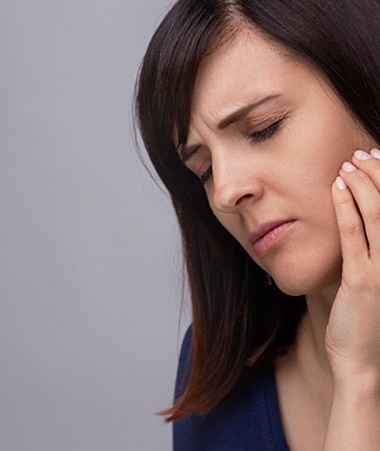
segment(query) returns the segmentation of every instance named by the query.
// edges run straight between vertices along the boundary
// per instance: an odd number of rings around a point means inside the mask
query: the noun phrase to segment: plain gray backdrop
[[[168,8],[168,0],[2,0],[0,10],[0,41],[1,57],[0,80],[1,120],[0,211],[0,451],[164,451],[171,449],[171,428],[153,413],[171,404],[179,342],[189,318],[186,313],[179,329],[182,269],[179,234],[168,197],[152,181],[139,161],[132,139],[131,99],[137,70],[151,35]]]

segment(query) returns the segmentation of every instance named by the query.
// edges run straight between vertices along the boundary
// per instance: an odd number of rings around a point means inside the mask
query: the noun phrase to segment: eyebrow
[[[222,130],[226,128],[232,124],[241,120],[254,109],[271,100],[280,96],[280,94],[273,94],[264,97],[256,101],[250,103],[244,106],[239,108],[228,115],[228,116],[221,120],[217,126],[218,130]],[[203,145],[198,145],[188,146],[184,145],[179,147],[179,151],[182,162],[184,163],[190,159],[197,151]]]
[[[233,123],[238,121],[245,117],[249,113],[256,108],[269,101],[279,96],[279,94],[274,94],[265,97],[254,102],[252,102],[247,105],[242,107],[231,113],[218,124],[217,129],[222,130],[226,128]]]

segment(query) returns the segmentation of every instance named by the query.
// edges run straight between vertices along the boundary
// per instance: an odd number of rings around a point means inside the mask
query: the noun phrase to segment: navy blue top
[[[254,382],[235,389],[207,415],[203,417],[194,415],[173,423],[173,451],[285,451],[289,451],[281,423],[273,366],[267,366],[259,369],[255,375]],[[190,350],[191,346],[191,329],[185,335],[182,347],[177,377],[176,392],[176,399],[180,396],[186,386],[190,370],[191,362]]]

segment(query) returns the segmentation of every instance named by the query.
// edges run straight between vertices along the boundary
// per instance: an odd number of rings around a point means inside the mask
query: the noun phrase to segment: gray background
[[[182,268],[178,233],[168,198],[151,180],[137,158],[132,139],[130,108],[135,75],[151,34],[168,7],[168,0],[2,0],[0,8],[0,99],[1,103],[0,230],[0,451],[7,451],[97,451],[158,451],[171,449],[171,428],[153,413],[169,405],[172,395],[179,341],[188,320],[186,312],[179,328]]]

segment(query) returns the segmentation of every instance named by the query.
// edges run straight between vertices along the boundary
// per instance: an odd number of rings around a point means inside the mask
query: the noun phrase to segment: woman
[[[140,129],[151,160],[170,193],[180,224],[192,299],[193,323],[182,348],[174,406],[165,412],[174,423],[174,448],[180,450],[259,450],[270,449],[313,450],[379,450],[380,437],[380,191],[380,119],[380,37],[376,31],[380,18],[379,0],[265,0],[180,0],[172,7],[152,39],[141,69],[136,102]]]

